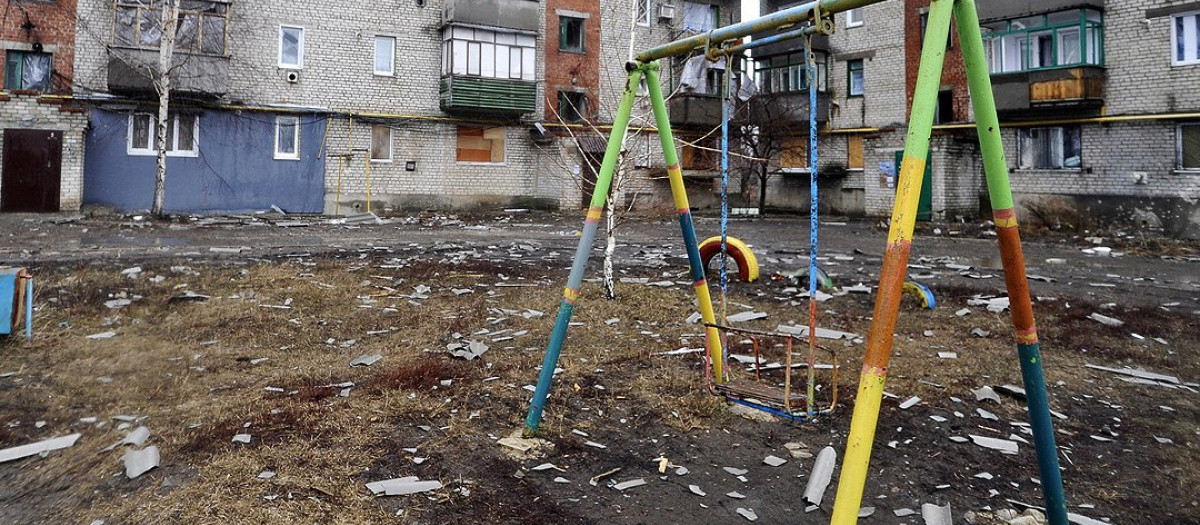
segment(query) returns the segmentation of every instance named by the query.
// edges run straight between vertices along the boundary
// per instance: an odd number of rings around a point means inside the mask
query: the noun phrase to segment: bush
[[[1028,227],[1056,231],[1081,232],[1093,228],[1093,221],[1087,211],[1060,197],[1046,197],[1025,202],[1024,206],[1028,213]]]

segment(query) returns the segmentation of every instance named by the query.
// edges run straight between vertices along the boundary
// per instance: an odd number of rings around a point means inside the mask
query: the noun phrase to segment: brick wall
[[[829,76],[829,84],[835,108],[830,122],[833,128],[886,127],[904,123],[907,118],[906,106],[907,94],[905,84],[896,80],[905,61],[905,35],[903,25],[905,3],[900,1],[890,1],[863,7],[863,26],[846,28],[845,13],[835,13],[836,32],[828,38],[832,60]],[[864,66],[864,95],[860,97],[847,97],[848,79],[847,60],[862,59]]]
[[[599,2],[587,0],[548,0],[546,11],[547,36],[545,40],[545,119],[549,122],[557,122],[557,95],[559,91],[583,92],[588,99],[588,112],[585,118],[591,118],[599,99],[599,78],[601,38],[603,19]],[[559,50],[560,16],[578,17],[580,15],[586,16],[584,24],[585,32],[583,53]]]
[[[1200,109],[1200,64],[1171,66],[1171,16],[1148,18],[1147,10],[1181,4],[1178,0],[1111,0],[1106,2],[1104,18],[1105,28],[1105,61],[1108,76],[1105,88],[1107,110],[1110,115],[1141,114],[1172,112],[1194,112]]]
[[[28,94],[0,95],[0,129],[15,129],[59,130],[63,132],[59,206],[61,211],[73,211],[79,209],[82,198],[82,190],[85,129],[88,124],[87,114],[73,107],[64,105],[59,101]],[[4,166],[0,165],[0,177]],[[5,190],[0,185],[0,192]]]
[[[905,62],[905,73],[907,93],[907,109],[911,110],[919,68],[921,52],[923,44],[921,29],[922,15],[928,13],[931,0],[905,0],[904,24],[906,57]],[[970,101],[965,69],[962,59],[961,50],[956,32],[956,27],[952,22],[950,36],[952,48],[946,51],[939,91],[951,90],[953,94],[953,122],[969,121]]]
[[[41,44],[44,52],[52,53],[53,78],[51,91],[59,94],[70,93],[74,71],[75,39],[75,0],[60,0],[53,2],[20,2],[11,0],[6,2],[5,13],[0,29],[0,47],[4,50],[15,50],[32,51],[35,44]],[[0,53],[0,75],[6,70],[3,66],[7,53]],[[28,22],[35,27],[28,31],[22,28]]]

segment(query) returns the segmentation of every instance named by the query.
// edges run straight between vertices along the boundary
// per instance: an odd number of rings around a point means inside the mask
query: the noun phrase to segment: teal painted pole
[[[974,0],[956,0],[954,8],[977,126],[978,134],[1004,271],[1020,365],[1034,441],[1047,517],[1051,525],[1068,525],[1068,520],[1062,478],[1046,389],[1039,343],[1032,308],[1015,209],[993,93]]]
[[[631,116],[636,90],[640,83],[643,73],[641,68],[630,68],[627,85],[620,101],[586,218],[554,327],[544,357],[537,385],[526,420],[525,435],[532,435],[537,432],[560,353],[566,337],[575,302],[579,297],[584,273],[592,249],[611,183]]]

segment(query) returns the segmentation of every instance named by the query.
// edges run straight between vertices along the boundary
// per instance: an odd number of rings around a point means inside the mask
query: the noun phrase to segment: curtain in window
[[[51,54],[35,53],[24,54],[24,60],[22,74],[22,89],[42,91],[48,91],[50,87],[51,58]]]

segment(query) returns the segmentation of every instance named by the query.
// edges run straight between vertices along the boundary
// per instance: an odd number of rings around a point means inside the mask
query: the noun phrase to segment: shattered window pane
[[[225,55],[225,33],[226,21],[223,17],[209,16],[203,17],[202,44],[202,52],[206,54]]]
[[[177,29],[176,42],[176,49],[189,50],[196,50],[199,40],[199,15],[192,13],[182,13],[179,17],[179,24]]]
[[[22,89],[41,91],[48,91],[50,87],[51,73],[51,55],[47,53],[25,53],[22,75]]]
[[[161,16],[159,10],[144,9],[141,11],[140,32],[140,44],[143,46],[159,46],[162,34],[161,27]]]
[[[137,38],[137,27],[135,24],[137,20],[138,12],[137,8],[127,7],[118,7],[116,14],[115,44],[119,46],[133,46]]]

